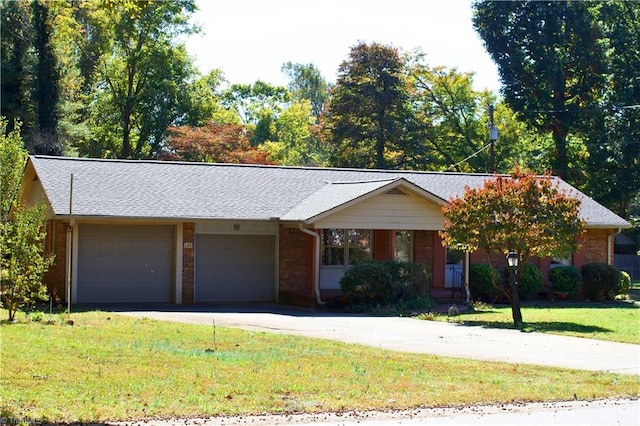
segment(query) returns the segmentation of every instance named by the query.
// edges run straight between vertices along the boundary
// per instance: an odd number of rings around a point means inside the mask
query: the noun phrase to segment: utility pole
[[[494,124],[494,106],[492,103],[489,107],[489,131],[490,147],[490,151],[489,170],[492,174],[496,172],[495,163],[495,143],[498,138],[498,131]]]

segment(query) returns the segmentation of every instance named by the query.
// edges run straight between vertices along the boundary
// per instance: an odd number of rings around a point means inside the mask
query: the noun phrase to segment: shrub
[[[428,295],[430,275],[428,268],[423,264],[408,262],[395,262],[391,261],[383,262],[372,261],[357,264],[346,271],[340,282],[341,289],[350,304],[380,305],[413,300],[423,299]]]
[[[537,294],[542,286],[542,274],[536,266],[529,264],[524,264],[524,270],[522,276],[518,281],[518,293],[520,300],[530,300],[536,297]],[[505,275],[508,277],[509,270],[505,270]]]
[[[549,269],[548,276],[552,290],[561,293],[567,293],[570,295],[575,295],[579,290],[582,279],[580,272],[578,269],[572,266],[565,265]]]
[[[428,294],[431,275],[426,265],[420,263],[387,261],[383,263],[390,273],[396,298],[399,299],[410,300],[422,297]]]
[[[499,285],[500,280],[498,271],[494,268],[487,264],[472,264],[469,268],[469,285],[471,294],[474,300],[494,301],[500,294],[500,290],[493,285],[492,276]]]
[[[587,263],[581,267],[581,271],[583,283],[583,294],[587,299],[595,301],[602,301],[615,296],[616,288],[620,279],[618,270],[614,266],[599,262]]]
[[[357,264],[347,270],[340,280],[340,285],[343,293],[351,303],[362,303],[366,304],[377,303],[387,303],[392,299],[393,291],[392,279],[388,269],[383,263],[377,262],[367,262]]]
[[[624,271],[619,271],[619,279],[613,295],[614,297],[618,295],[624,294],[628,294],[631,286],[631,279],[628,273]]]

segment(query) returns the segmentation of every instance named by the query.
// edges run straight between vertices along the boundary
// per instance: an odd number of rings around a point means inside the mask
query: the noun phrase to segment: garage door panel
[[[274,301],[275,265],[275,236],[225,235],[196,235],[196,302],[248,301]]]
[[[82,224],[79,229],[78,246],[77,302],[171,302],[173,298],[173,270],[174,226],[91,225]]]

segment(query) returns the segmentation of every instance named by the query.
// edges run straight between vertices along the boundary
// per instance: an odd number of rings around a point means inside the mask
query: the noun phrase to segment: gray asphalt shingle
[[[390,182],[401,178],[444,200],[462,195],[466,186],[479,187],[492,175],[478,174],[314,168],[272,166],[87,159],[39,156],[31,156],[31,160],[55,215],[68,215],[70,174],[74,176],[73,193],[73,212],[75,216],[195,220],[200,219],[233,219],[240,220],[299,219],[308,215],[315,215],[366,194]],[[559,179],[561,187],[572,190],[582,201],[581,214],[587,219],[589,226],[628,227],[628,223],[604,207]]]

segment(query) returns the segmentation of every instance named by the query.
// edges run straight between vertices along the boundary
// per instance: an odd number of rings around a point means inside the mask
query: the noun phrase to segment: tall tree
[[[587,187],[592,196],[626,219],[630,218],[630,206],[634,197],[640,196],[640,2],[627,2],[609,1],[595,3],[592,10],[603,33],[603,43],[605,47],[608,82],[601,112],[592,117],[590,130],[584,134],[589,152],[589,158],[587,171],[589,178]]]
[[[329,97],[329,86],[326,80],[322,76],[319,70],[312,64],[303,64],[287,62],[281,68],[284,73],[288,76],[290,80],[287,87],[290,92],[293,101],[299,101],[308,100],[311,104],[313,117],[319,118]]]
[[[506,102],[530,124],[544,132],[551,132],[554,141],[553,172],[557,175],[572,180],[569,174],[569,159],[567,149],[567,136],[581,128],[585,113],[596,107],[604,87],[604,66],[600,31],[593,21],[588,2],[569,1],[565,2],[549,1],[498,1],[488,0],[474,2],[473,24],[498,68],[503,85],[502,91]]]
[[[324,166],[327,161],[327,154],[317,132],[311,104],[309,100],[295,101],[279,115],[274,124],[273,140],[266,141],[259,146],[260,150],[268,153],[270,160],[278,164],[301,166]]]
[[[183,45],[174,43],[177,37],[197,31],[187,20],[195,10],[195,2],[191,0],[179,0],[168,2],[138,1],[114,1],[87,4],[94,7],[90,16],[91,34],[101,36],[106,48],[95,64],[95,91],[92,102],[95,106],[91,120],[96,130],[92,143],[103,148],[103,156],[113,156],[121,158],[135,158],[151,156],[161,143],[167,127],[177,122],[184,114],[180,107],[180,100],[189,90],[187,83],[193,80],[195,71]]]
[[[252,84],[233,84],[223,92],[222,105],[229,110],[234,111],[251,134],[251,143],[254,147],[268,140],[273,140],[275,129],[275,120],[289,100],[289,94],[285,87],[272,85],[259,80]]]
[[[17,118],[21,123],[22,136],[29,152],[36,154],[61,154],[62,150],[57,133],[59,105],[59,85],[60,81],[59,68],[54,41],[54,23],[56,4],[42,0],[18,0],[2,2],[2,109],[2,114],[9,119],[10,127]]]
[[[31,66],[34,61],[31,50],[33,35],[33,29],[29,2],[23,1],[15,1],[3,0],[0,5],[2,14],[2,25],[0,25],[0,32],[1,58],[0,62],[1,70],[0,88],[1,104],[0,112],[8,121],[7,125],[9,130],[14,130],[14,124],[17,120],[29,123],[33,121],[32,115],[28,116],[31,91]]]
[[[57,140],[57,134],[59,99],[59,75],[52,37],[53,28],[48,2],[37,0],[32,3],[34,30],[35,35],[34,46],[37,53],[37,59],[34,95],[36,106],[37,127],[33,136],[31,151],[38,154],[62,154],[62,149]]]
[[[585,222],[580,218],[579,211],[580,201],[572,194],[560,188],[558,182],[547,176],[536,176],[515,168],[510,177],[498,175],[486,181],[481,188],[467,188],[461,197],[449,200],[449,204],[442,208],[445,218],[444,230],[441,234],[444,244],[454,247],[460,245],[470,251],[481,250],[485,255],[490,265],[504,264],[504,256],[513,249],[519,256],[520,262],[517,272],[518,280],[521,280],[524,269],[523,265],[532,257],[565,256],[578,249],[578,238],[584,230]],[[492,276],[494,286],[505,294],[511,303],[514,325],[518,328],[522,323],[522,318],[517,291],[513,284],[505,288]],[[499,259],[495,255],[501,255]]]
[[[412,150],[405,142],[405,133],[406,123],[409,118],[408,97],[405,59],[397,48],[376,43],[368,44],[362,42],[351,48],[349,58],[340,65],[336,84],[332,91],[324,124],[333,149],[332,162],[334,166],[361,167],[372,167],[384,169],[401,167],[405,161],[405,152]]]
[[[489,166],[487,143],[488,106],[495,102],[488,91],[480,92],[473,89],[473,75],[469,73],[461,73],[456,70],[443,67],[429,67],[421,62],[422,54],[415,59],[411,69],[411,96],[415,117],[414,136],[420,143],[420,156],[416,158],[414,168],[442,169],[475,172],[487,172]],[[513,165],[509,164],[507,170]]]

